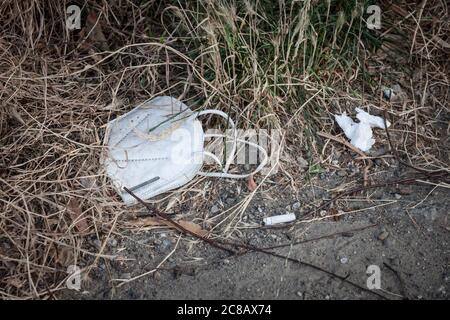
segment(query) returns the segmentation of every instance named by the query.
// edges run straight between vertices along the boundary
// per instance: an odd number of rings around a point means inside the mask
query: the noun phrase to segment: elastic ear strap
[[[227,172],[232,161],[233,161],[236,150],[237,138],[237,133],[234,122],[233,121],[227,114],[219,110],[218,110],[206,109],[208,110],[203,110],[199,112],[198,112],[197,116],[199,116],[207,114],[213,114],[218,115],[222,117],[227,120],[230,126],[230,127],[233,131],[233,142],[232,149],[227,160],[223,169],[224,173]],[[214,135],[208,134],[204,136],[207,137],[211,137],[216,135]],[[222,137],[226,137],[223,134]]]
[[[204,172],[202,171],[198,172],[199,175],[211,177],[231,178],[235,178],[237,179],[241,178],[245,178],[251,175],[253,175],[262,170],[267,163],[268,157],[267,153],[265,149],[259,145],[252,142],[241,139],[236,139],[236,141],[243,143],[256,148],[261,151],[264,158],[257,168],[252,172],[248,174],[232,174],[225,172]],[[215,137],[222,137],[227,138],[227,136],[219,134],[211,134],[208,136]],[[216,156],[208,152],[205,152],[206,155],[211,156],[216,159],[220,162]]]
[[[209,156],[210,157],[222,167],[222,164],[218,157],[216,156],[212,153],[205,151],[203,151],[203,153],[205,156]]]

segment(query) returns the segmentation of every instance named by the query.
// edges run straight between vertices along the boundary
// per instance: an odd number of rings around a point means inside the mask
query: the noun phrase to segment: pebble
[[[383,241],[387,239],[389,235],[390,234],[386,231],[381,231],[378,236],[378,238],[377,236],[378,240]]]
[[[218,213],[220,210],[218,206],[217,205],[213,205],[210,210],[211,213],[214,214]]]
[[[298,164],[301,169],[305,169],[309,167],[309,165],[308,161],[306,161],[303,157],[299,156],[297,160],[298,160]]]
[[[322,217],[326,216],[327,212],[325,210],[321,210],[319,213],[320,216]]]
[[[109,242],[108,240],[110,246],[114,247],[117,246],[118,242],[116,239],[112,238],[110,240],[109,238]]]
[[[298,210],[299,209],[301,205],[300,202],[296,202],[292,205],[292,209],[294,210]]]
[[[394,257],[392,258],[391,259],[391,263],[395,266],[400,266],[400,259],[398,257]]]
[[[123,273],[120,278],[123,279],[131,279],[131,273]]]
[[[98,239],[97,239],[93,241],[94,246],[99,249],[101,248],[102,244],[102,242]]]
[[[397,194],[397,193],[393,196],[398,200],[402,198],[402,195],[401,194]]]
[[[297,291],[296,294],[298,297],[303,297],[303,293],[301,291]]]
[[[346,257],[342,257],[340,260],[341,264],[345,264],[348,263],[348,258]]]
[[[347,176],[347,172],[344,170],[339,170],[338,172],[337,170],[337,174],[339,177],[343,177]]]
[[[342,235],[344,237],[353,237],[354,235],[354,233],[350,232],[343,232]]]
[[[166,251],[171,247],[172,243],[170,239],[166,238],[164,239],[163,239],[158,247],[158,250],[162,252]]]
[[[11,249],[11,247],[10,243],[6,242],[4,242],[1,244],[4,249],[7,250]]]
[[[235,200],[234,198],[227,198],[226,201],[227,204],[230,205],[234,204]]]
[[[375,165],[378,166],[382,166],[383,165],[383,161],[380,159],[375,159]]]
[[[437,219],[439,214],[436,208],[437,207],[432,207],[430,208],[424,212],[425,217],[429,220],[433,221]]]
[[[390,100],[391,98],[394,94],[393,90],[389,88],[387,88],[383,90],[383,96],[386,100]]]
[[[408,195],[412,193],[412,188],[405,186],[399,186],[398,189],[398,193],[401,195]]]

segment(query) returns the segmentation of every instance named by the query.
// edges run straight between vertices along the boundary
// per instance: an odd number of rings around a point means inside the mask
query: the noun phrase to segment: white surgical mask
[[[109,149],[103,161],[107,174],[111,179],[117,191],[127,205],[135,204],[136,200],[122,188],[126,187],[131,190],[140,198],[145,200],[183,185],[193,179],[197,174],[214,177],[237,178],[244,178],[261,170],[267,162],[267,154],[263,147],[251,142],[238,139],[234,123],[225,113],[217,110],[206,110],[198,112],[191,111],[186,105],[174,98],[166,96],[161,96],[142,104],[120,117],[108,123],[105,143]],[[235,155],[237,142],[245,143],[260,150],[263,159],[257,169],[249,174],[237,174],[227,173]],[[220,161],[215,155],[204,150],[204,139],[211,137],[224,137],[233,144],[221,172],[201,172],[204,156],[209,156],[221,165]],[[226,119],[233,133],[231,137],[220,134],[204,134],[202,126],[197,117],[206,114],[215,114]]]

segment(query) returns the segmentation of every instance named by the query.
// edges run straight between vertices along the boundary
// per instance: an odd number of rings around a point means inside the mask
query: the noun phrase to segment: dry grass
[[[282,160],[300,149],[312,164],[328,165],[332,159],[329,155],[342,146],[317,136],[316,131],[338,134],[330,115],[362,104],[381,114],[385,109],[393,123],[391,134],[400,155],[406,161],[429,170],[448,169],[449,97],[449,48],[444,45],[449,32],[448,8],[444,1],[423,1],[424,8],[406,2],[393,7],[385,0],[381,32],[366,30],[363,13],[366,3],[345,1],[258,1],[245,1],[234,4],[217,1],[196,2],[142,1],[138,4],[125,1],[80,2],[83,12],[81,31],[68,31],[65,27],[65,4],[53,1],[10,1],[1,3],[0,72],[1,110],[0,119],[0,297],[5,298],[52,298],[64,285],[67,266],[86,260],[88,270],[100,259],[119,259],[103,252],[108,236],[119,231],[123,220],[136,214],[140,208],[127,209],[122,205],[102,171],[99,162],[106,122],[129,110],[138,102],[163,94],[178,97],[194,108],[219,108],[238,118],[241,128],[285,128],[285,153],[281,154],[282,181],[295,186],[301,182],[296,163]],[[154,203],[162,208],[190,205],[195,209],[204,208],[210,179],[199,178]],[[214,219],[194,214],[190,217],[208,223],[215,236],[229,235],[240,220],[255,192]],[[404,97],[392,103],[381,100],[381,86],[403,85]],[[100,250],[93,250],[86,239],[95,237],[104,241]],[[386,144],[386,136],[382,131],[376,138]]]

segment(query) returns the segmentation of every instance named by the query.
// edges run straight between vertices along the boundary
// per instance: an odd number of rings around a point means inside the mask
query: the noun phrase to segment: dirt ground
[[[274,187],[262,192],[252,201],[242,218],[243,223],[235,238],[258,247],[266,247],[303,240],[312,239],[301,244],[275,249],[275,252],[319,266],[365,287],[368,276],[366,272],[369,265],[377,265],[380,269],[381,289],[375,291],[389,299],[450,299],[450,223],[448,207],[448,189],[424,185],[418,186],[394,186],[358,194],[336,203],[341,218],[327,217],[330,211],[321,211],[313,222],[298,223],[287,228],[271,229],[262,227],[262,217],[289,212],[295,212],[299,221],[309,204],[318,204],[330,198],[329,190],[353,178],[338,172],[328,171],[310,180],[310,184],[297,193]],[[81,291],[65,290],[59,293],[59,297],[82,299],[381,299],[369,291],[363,291],[317,270],[261,253],[253,252],[238,256],[232,256],[209,245],[186,237],[179,237],[176,231],[161,228],[133,233],[128,233],[126,237],[111,237],[104,253],[125,255],[127,261],[99,261],[98,267],[91,270],[88,280],[82,280]],[[224,200],[228,206],[240,199],[236,192],[244,183],[224,180],[217,183],[223,187],[216,201]],[[394,164],[384,170],[380,169],[378,174],[385,178],[393,178],[400,173]]]

